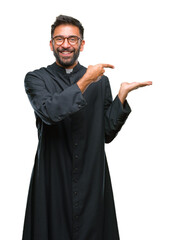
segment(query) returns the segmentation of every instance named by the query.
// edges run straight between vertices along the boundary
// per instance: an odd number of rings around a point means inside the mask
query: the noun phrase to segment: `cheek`
[[[83,47],[84,49],[83,45],[81,45],[80,50],[81,51],[83,51]]]
[[[55,47],[53,44],[52,49],[52,51],[58,53],[58,51],[59,47]]]

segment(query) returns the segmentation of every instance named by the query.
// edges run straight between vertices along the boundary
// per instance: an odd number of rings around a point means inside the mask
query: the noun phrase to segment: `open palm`
[[[119,93],[119,97],[122,103],[124,102],[129,92],[130,92],[141,87],[149,86],[153,84],[152,83],[151,81],[146,81],[144,82],[131,82],[133,83],[124,82],[122,83],[120,89]]]
[[[152,82],[151,81],[147,81],[145,82],[131,82],[133,83],[124,82],[121,84],[121,88],[122,86],[126,91],[127,89],[128,93],[133,90],[138,89],[138,88],[147,86],[152,85]]]

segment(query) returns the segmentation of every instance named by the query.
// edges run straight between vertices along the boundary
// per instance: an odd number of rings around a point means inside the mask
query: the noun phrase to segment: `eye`
[[[69,38],[69,40],[71,43],[75,43],[77,41],[77,37],[73,36]]]
[[[62,42],[63,40],[63,38],[61,37],[56,37],[55,40],[57,42]]]

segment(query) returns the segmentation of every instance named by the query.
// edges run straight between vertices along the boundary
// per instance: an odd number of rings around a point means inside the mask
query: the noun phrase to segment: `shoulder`
[[[50,80],[53,73],[53,64],[51,64],[46,67],[42,67],[38,69],[32,70],[34,71],[29,71],[25,76],[24,80],[24,84],[41,83],[43,83],[49,81],[49,78]]]
[[[26,74],[26,78],[28,76],[33,76],[40,77],[45,76],[45,73],[46,75],[49,71],[50,70],[51,70],[53,64],[51,65],[46,66],[48,67],[41,67],[41,68],[30,71]]]

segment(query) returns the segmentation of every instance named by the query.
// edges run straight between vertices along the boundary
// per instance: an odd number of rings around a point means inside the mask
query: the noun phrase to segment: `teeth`
[[[61,52],[64,54],[70,54],[72,52]]]

